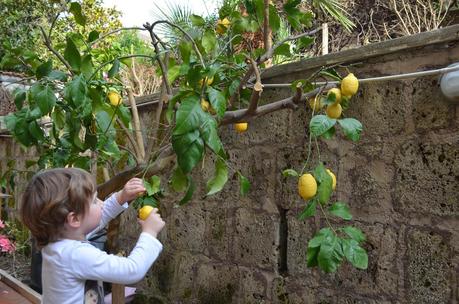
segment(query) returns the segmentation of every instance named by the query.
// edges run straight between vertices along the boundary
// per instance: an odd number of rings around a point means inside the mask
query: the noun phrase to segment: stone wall
[[[361,140],[356,143],[346,140],[339,131],[334,140],[320,140],[318,144],[322,161],[337,174],[337,187],[333,199],[347,201],[354,216],[353,223],[364,231],[367,236],[365,247],[369,255],[368,270],[357,270],[346,263],[334,274],[325,274],[318,269],[306,268],[306,246],[313,233],[326,224],[318,218],[300,221],[296,217],[305,205],[296,192],[296,180],[282,178],[281,172],[287,168],[301,168],[307,156],[308,130],[311,111],[303,105],[296,111],[282,110],[251,121],[248,132],[241,134],[235,133],[230,126],[221,127],[221,135],[230,159],[231,172],[228,183],[222,192],[204,199],[205,183],[199,181],[212,175],[213,163],[208,157],[194,173],[198,188],[192,201],[184,207],[175,208],[176,200],[163,201],[161,211],[168,224],[159,237],[164,244],[163,253],[148,275],[138,286],[143,295],[137,303],[202,303],[206,304],[231,303],[372,303],[458,303],[459,237],[459,131],[459,104],[449,102],[441,95],[437,75],[428,77],[363,84],[346,114],[361,121],[365,125]],[[264,83],[283,83],[305,77],[322,64],[333,62],[347,65],[360,78],[441,68],[459,60],[458,35],[440,41],[428,36],[417,36],[424,46],[407,46],[404,39],[361,48],[359,58],[347,56],[344,52],[285,66],[265,75]],[[139,233],[134,211],[130,209],[121,216],[122,230],[119,237],[124,249],[132,248]],[[23,162],[26,158],[8,138],[0,138],[1,167],[8,157]],[[288,89],[265,89],[262,96],[264,104],[291,95]],[[239,197],[236,170],[240,171],[251,180],[251,190],[246,197]],[[143,122],[149,125],[151,104],[141,114]],[[163,176],[163,182],[167,182],[169,176]]]
[[[236,134],[229,125],[222,128],[221,135],[230,157],[231,174],[228,184],[221,193],[204,199],[204,182],[189,204],[180,208],[173,208],[175,201],[165,202],[162,210],[168,225],[160,237],[165,246],[163,254],[148,276],[139,286],[150,303],[412,303],[458,303],[459,229],[459,135],[459,104],[448,102],[440,92],[438,76],[363,84],[346,115],[359,119],[365,125],[361,140],[356,143],[348,141],[339,133],[334,140],[319,140],[321,160],[337,174],[337,188],[334,199],[348,202],[354,217],[353,223],[364,231],[367,236],[365,247],[369,255],[369,267],[364,272],[344,263],[336,274],[325,274],[318,269],[306,268],[306,244],[315,232],[326,224],[318,218],[300,221],[296,217],[305,205],[296,193],[296,180],[282,178],[281,171],[287,168],[301,168],[307,154],[307,127],[312,113],[303,105],[298,111],[283,110],[252,121],[246,134]],[[379,54],[358,61],[346,62],[346,53],[329,55],[325,60],[340,58],[358,77],[362,78],[441,68],[459,60],[459,45],[456,41],[447,43],[443,42],[415,48],[404,48],[402,39],[397,45],[403,47],[391,53],[381,44]],[[291,72],[292,65],[286,65],[264,82],[282,83],[306,77],[314,68]],[[239,197],[236,170],[240,170],[251,180],[252,188],[247,197]],[[265,103],[289,96],[290,91],[283,89],[265,89],[262,96]],[[211,176],[213,168],[211,160],[206,160],[195,173],[196,180]],[[132,246],[137,232],[123,234],[124,240]],[[136,215],[132,212],[123,216],[124,225],[129,225]],[[309,66],[306,60],[301,66]]]

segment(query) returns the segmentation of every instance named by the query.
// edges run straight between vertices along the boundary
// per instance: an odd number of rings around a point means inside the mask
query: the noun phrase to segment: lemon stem
[[[336,236],[337,234],[337,233],[331,224],[327,216],[327,215],[324,210],[321,203],[319,201],[319,204],[317,205],[319,205],[322,212],[323,213],[325,218],[328,225],[335,234]]]

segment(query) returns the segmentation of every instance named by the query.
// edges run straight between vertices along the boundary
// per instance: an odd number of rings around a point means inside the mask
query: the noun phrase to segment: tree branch
[[[190,41],[192,44],[195,51],[198,55],[200,59],[201,63],[204,68],[206,68],[206,66],[201,53],[200,52],[195,42],[191,36],[182,28],[181,27],[166,20],[161,20],[154,22],[151,26],[148,22],[143,26],[151,32],[149,33],[153,33],[153,35],[155,35],[153,31],[155,26],[162,23],[168,24],[169,26],[174,27],[181,31]]]
[[[264,46],[265,50],[268,50],[272,48],[272,31],[269,25],[269,10],[270,0],[264,0],[264,21],[263,28]],[[269,63],[266,64],[266,67],[270,67],[272,65],[270,61]]]
[[[109,32],[101,36],[97,39],[91,42],[89,45],[92,46],[98,42],[102,40],[108,36],[109,36],[118,32],[126,30],[138,30],[143,31],[147,30],[145,28],[137,27],[128,27],[126,28],[120,28]]]
[[[239,110],[226,112],[220,124],[223,125],[235,123],[244,120],[246,120],[265,115],[275,111],[288,108],[292,109],[296,109],[298,107],[296,103],[304,102],[311,97],[315,95],[322,90],[337,86],[334,84],[328,84],[330,85],[323,86],[301,95],[301,98],[299,98],[299,101],[295,101],[296,96],[289,97],[269,104],[258,107],[252,115],[248,115],[246,109]]]
[[[144,143],[141,130],[141,126],[137,107],[135,99],[131,88],[127,88],[128,95],[128,99],[131,106],[131,108],[133,123],[136,140],[138,151],[139,152],[138,157],[141,161],[142,162],[144,162],[145,158],[145,152]]]
[[[140,54],[130,54],[132,55],[127,55],[118,57],[104,63],[99,66],[93,73],[90,77],[89,80],[93,80],[92,79],[97,73],[99,71],[104,67],[111,63],[112,63],[116,60],[132,58],[138,57],[145,58],[149,58],[155,60],[157,56],[153,56]]]
[[[145,176],[151,176],[160,172],[175,162],[175,155],[171,146],[169,146],[164,150],[163,150],[152,165],[148,166],[148,164],[142,164],[128,169],[118,174],[112,178],[108,181],[102,184],[98,185],[97,189],[98,193],[98,197],[102,199],[106,197],[110,194],[122,188],[127,181],[131,178],[141,173],[148,168]]]
[[[45,41],[45,44],[48,49],[64,64],[71,74],[72,75],[73,75],[72,68],[70,65],[63,56],[52,47],[50,38],[47,36],[43,28],[44,27],[39,26],[40,30]]]
[[[256,83],[254,84],[252,93],[249,106],[247,110],[247,115],[251,115],[254,114],[257,109],[259,99],[263,90],[263,86],[261,82],[260,74],[256,63],[252,58],[247,57],[247,60],[249,60],[251,64],[251,66],[255,73],[256,79]]]

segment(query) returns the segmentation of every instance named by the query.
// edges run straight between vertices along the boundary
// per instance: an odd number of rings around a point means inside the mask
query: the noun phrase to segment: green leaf
[[[185,98],[176,112],[176,125],[173,131],[173,135],[179,135],[191,132],[198,129],[201,125],[205,118],[204,116],[205,114],[202,109],[200,103],[198,95],[192,95]]]
[[[229,88],[229,94],[232,95],[236,93],[238,89],[240,84],[240,80],[238,79],[236,79],[232,81]]]
[[[312,118],[309,125],[311,135],[317,137],[321,135],[326,132],[335,125],[336,121],[336,119],[332,119],[328,117],[325,115],[316,115],[312,117]]]
[[[73,80],[66,84],[66,86],[64,90],[64,95],[66,99],[73,102],[73,103],[76,107],[80,105],[85,102],[87,90],[87,86],[83,76],[81,75],[77,75]]]
[[[297,45],[295,46],[299,49],[307,48],[308,47],[314,42],[315,38],[307,36],[303,37],[302,37],[297,40]]]
[[[331,238],[333,235],[333,231],[329,228],[322,228],[308,243],[308,247],[320,247],[323,242],[328,238]]]
[[[100,33],[96,30],[94,30],[90,32],[88,36],[87,42],[90,43],[98,39],[100,35]]]
[[[284,43],[278,47],[274,50],[274,55],[280,55],[288,57],[291,56],[290,48],[290,44],[288,43]]]
[[[167,77],[169,82],[170,83],[174,82],[176,78],[180,75],[180,65],[176,65],[168,69],[167,73]]]
[[[349,208],[346,203],[340,202],[336,202],[329,207],[328,211],[332,214],[345,220],[351,220],[352,218],[352,216],[349,210]]]
[[[15,89],[13,93],[14,99],[15,104],[18,110],[21,110],[23,106],[24,100],[25,102],[27,95],[27,91],[24,89],[19,87]]]
[[[356,241],[352,239],[343,239],[342,244],[344,255],[349,262],[355,267],[361,269],[367,269],[368,265],[368,257],[367,253],[364,248],[360,247],[357,241]]]
[[[173,173],[171,180],[171,186],[174,191],[178,192],[182,192],[186,190],[187,188],[188,183],[188,179],[181,169],[180,166],[177,166]]]
[[[57,70],[53,70],[48,76],[50,79],[54,80],[58,80],[63,82],[67,81],[68,75],[65,73],[61,71]]]
[[[192,14],[190,15],[190,19],[191,21],[193,26],[201,27],[205,25],[205,19],[198,15]]]
[[[120,65],[120,61],[117,59],[115,59],[112,66],[108,72],[108,76],[109,78],[113,78],[119,73]]]
[[[359,243],[360,243],[366,240],[365,236],[361,230],[357,228],[351,226],[347,226],[342,229],[342,230],[350,237]]]
[[[320,247],[320,250],[317,258],[319,267],[326,273],[335,272],[340,264],[342,260],[341,247],[338,237],[333,234],[329,237],[325,238]]]
[[[240,192],[241,196],[245,196],[248,192],[250,188],[250,184],[249,180],[245,177],[239,172],[238,171],[238,176],[240,188]]]
[[[71,2],[70,4],[70,8],[69,10],[73,15],[76,23],[82,26],[84,26],[86,22],[86,20],[85,16],[83,16],[81,8],[81,5],[77,2]]]
[[[275,6],[271,4],[269,6],[269,24],[271,28],[272,32],[276,32],[279,30],[280,26],[280,18],[277,10]]]
[[[38,79],[40,79],[50,74],[52,70],[52,61],[51,59],[38,66],[36,70],[36,75]]]
[[[214,50],[217,43],[217,41],[215,35],[212,31],[206,31],[202,38],[202,45],[207,53],[209,54]]]
[[[287,169],[283,171],[282,174],[285,177],[297,177],[299,176],[298,172],[297,172],[293,169]]]
[[[83,56],[81,66],[81,72],[89,79],[93,73],[93,67],[92,58],[91,54],[86,54],[88,55]]]
[[[30,133],[36,140],[35,142],[44,140],[44,133],[36,121],[31,121],[29,124],[28,129]]]
[[[51,87],[47,85],[45,86],[42,85],[38,83],[32,86],[31,91],[32,98],[35,100],[39,108],[42,115],[45,115],[51,112],[52,108],[53,108],[57,101],[57,99],[54,92]]]
[[[67,37],[66,42],[66,47],[64,53],[64,57],[70,65],[74,71],[78,72],[80,70],[81,64],[81,56],[75,44],[71,38]]]
[[[335,136],[336,130],[335,126],[334,126],[327,131],[320,136],[325,139],[329,139],[333,138],[334,134]]]
[[[155,208],[158,208],[159,203],[158,202],[154,197],[150,196],[145,196],[147,197],[144,197],[142,202],[142,206],[151,206]]]
[[[192,46],[191,42],[184,41],[179,44],[179,46],[180,54],[184,64],[189,64],[190,60],[191,50],[192,50]]]
[[[200,136],[199,129],[191,132],[179,135],[172,135],[172,146],[177,156],[177,161],[184,173],[189,173],[196,165],[202,158],[204,150],[204,143]]]
[[[323,204],[327,203],[332,193],[332,185],[333,181],[331,176],[329,175],[324,166],[321,162],[315,169],[313,173],[315,178],[319,183],[318,190],[318,198],[320,203]]]
[[[299,220],[303,220],[308,217],[314,216],[316,211],[317,204],[317,200],[315,198],[313,201],[312,199],[308,205],[307,205],[299,216]]]
[[[215,164],[215,172],[214,177],[207,182],[207,188],[206,186],[207,192],[207,196],[214,194],[222,190],[228,179],[228,169],[227,165],[225,161],[219,158],[218,158]]]
[[[353,141],[358,141],[363,128],[361,123],[357,120],[353,118],[344,118],[346,119],[342,119],[338,120],[338,122],[343,129],[345,136],[349,139]]]
[[[161,181],[159,176],[153,175],[150,179],[150,183],[152,187],[153,192],[152,195],[160,192],[161,191],[160,187],[160,183]]]
[[[191,199],[196,187],[191,177],[192,176],[187,176],[188,182],[188,187],[187,191],[185,195],[181,200],[179,203],[179,205],[183,205],[185,204]]]
[[[321,247],[308,247],[307,250],[306,259],[307,257],[307,266],[310,267],[314,267],[318,265],[318,263],[317,259],[320,248]]]
[[[226,111],[226,99],[223,93],[220,91],[211,87],[210,86],[207,90],[208,96],[209,94],[209,99],[212,106],[216,111],[218,117],[222,118],[224,115]]]
[[[222,148],[222,144],[220,139],[218,135],[218,128],[217,123],[214,118],[209,115],[205,115],[204,121],[200,127],[199,129],[200,131],[201,136],[205,143],[213,152],[218,153]]]
[[[111,125],[112,120],[112,116],[106,111],[102,110],[100,110],[96,112],[96,120],[99,131],[105,133]]]

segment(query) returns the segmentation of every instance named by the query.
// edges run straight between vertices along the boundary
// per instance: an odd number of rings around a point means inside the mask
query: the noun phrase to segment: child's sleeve
[[[163,246],[158,240],[148,233],[141,233],[136,245],[128,257],[121,257],[106,253],[98,249],[87,243],[80,243],[77,248],[72,249],[69,266],[72,268],[72,273],[78,278],[84,280],[100,280],[120,284],[132,284],[141,280],[145,275],[162,250]]]
[[[104,228],[108,223],[108,222],[114,218],[122,212],[127,208],[128,208],[128,204],[126,202],[122,205],[119,204],[116,198],[116,193],[112,195],[108,198],[108,199],[104,201],[102,212],[101,220],[99,226],[85,236],[88,239],[97,232]]]

